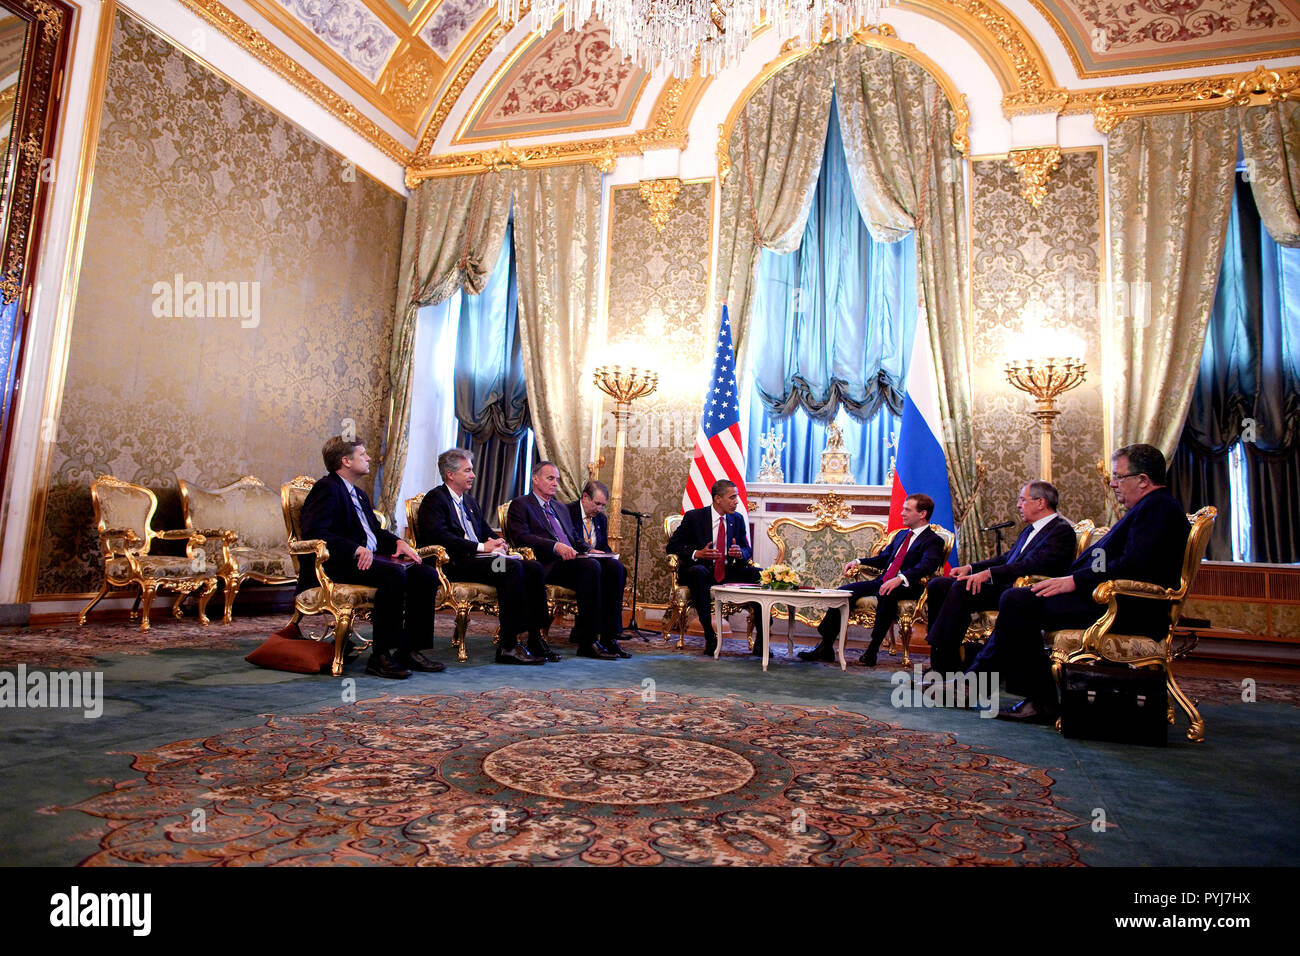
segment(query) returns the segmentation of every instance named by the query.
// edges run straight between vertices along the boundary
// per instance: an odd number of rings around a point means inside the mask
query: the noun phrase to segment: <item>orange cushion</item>
[[[247,661],[259,667],[296,673],[310,674],[325,673],[331,669],[334,658],[334,643],[286,636],[281,632],[277,632],[246,657]]]

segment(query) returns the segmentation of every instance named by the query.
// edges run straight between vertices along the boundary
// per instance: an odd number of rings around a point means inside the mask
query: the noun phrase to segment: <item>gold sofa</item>
[[[180,478],[179,483],[186,527],[206,536],[210,556],[224,585],[224,623],[231,622],[234,601],[244,580],[252,580],[273,585],[293,584],[296,580],[295,565],[286,543],[281,497],[254,476],[249,475],[213,492]]]

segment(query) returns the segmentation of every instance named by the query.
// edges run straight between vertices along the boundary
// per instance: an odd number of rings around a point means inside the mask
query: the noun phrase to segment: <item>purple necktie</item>
[[[552,504],[548,501],[543,509],[547,517],[553,533],[558,541],[572,547],[572,543],[554,513]]]

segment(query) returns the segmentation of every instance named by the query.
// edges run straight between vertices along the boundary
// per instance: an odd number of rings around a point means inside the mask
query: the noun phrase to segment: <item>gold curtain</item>
[[[424,180],[408,200],[398,280],[397,310],[390,361],[391,392],[384,454],[378,479],[377,507],[385,514],[394,515],[408,447],[416,315],[420,307],[444,301],[459,287],[475,295],[480,292],[499,254],[508,220],[515,173],[489,173],[480,175]]]
[[[835,88],[842,134],[855,196],[874,238],[892,242],[915,230],[917,244],[920,299],[919,320],[925,322],[934,359],[945,448],[956,511],[970,499],[975,484],[975,446],[972,425],[974,407],[967,222],[961,159],[953,143],[957,118],[941,88],[921,66],[893,52],[846,40],[836,45]],[[983,546],[979,536],[963,537],[963,557],[976,557]],[[978,506],[968,510],[965,521],[981,524]]]
[[[1111,365],[1117,374],[1111,392],[1113,440],[1117,446],[1141,441],[1157,446],[1169,457],[1178,443],[1200,362],[1209,314],[1212,307],[1230,213],[1238,140],[1238,110],[1230,109],[1129,118],[1120,123],[1109,135],[1107,170],[1110,209],[1111,279]]]
[[[736,120],[729,142],[731,172],[722,188],[717,282],[717,303],[727,302],[735,347],[737,369],[744,369],[744,348],[752,305],[750,291],[763,247],[782,254],[793,251],[801,241],[821,165],[832,93],[834,49],[820,46],[801,59],[782,69],[753,94]]]
[[[557,462],[562,496],[574,498],[585,481],[591,428],[593,386],[586,381],[591,365],[589,332],[598,321],[601,180],[599,172],[590,164],[521,171],[516,194],[514,240],[517,259],[518,317],[529,406],[539,455]]]
[[[1275,104],[1252,106],[1243,111],[1241,127],[1242,147],[1254,198],[1262,220],[1270,235],[1278,244],[1291,247],[1300,246],[1300,103],[1280,102]]]

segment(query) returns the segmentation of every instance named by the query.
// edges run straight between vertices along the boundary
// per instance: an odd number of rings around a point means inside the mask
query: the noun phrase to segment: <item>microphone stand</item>
[[[649,635],[656,633],[639,627],[636,615],[638,588],[640,542],[644,515],[640,513],[631,513],[636,522],[636,527],[633,578],[631,616],[631,625],[624,628],[625,633],[630,632],[636,634],[644,641],[649,642]],[[625,510],[624,514],[629,514]]]

